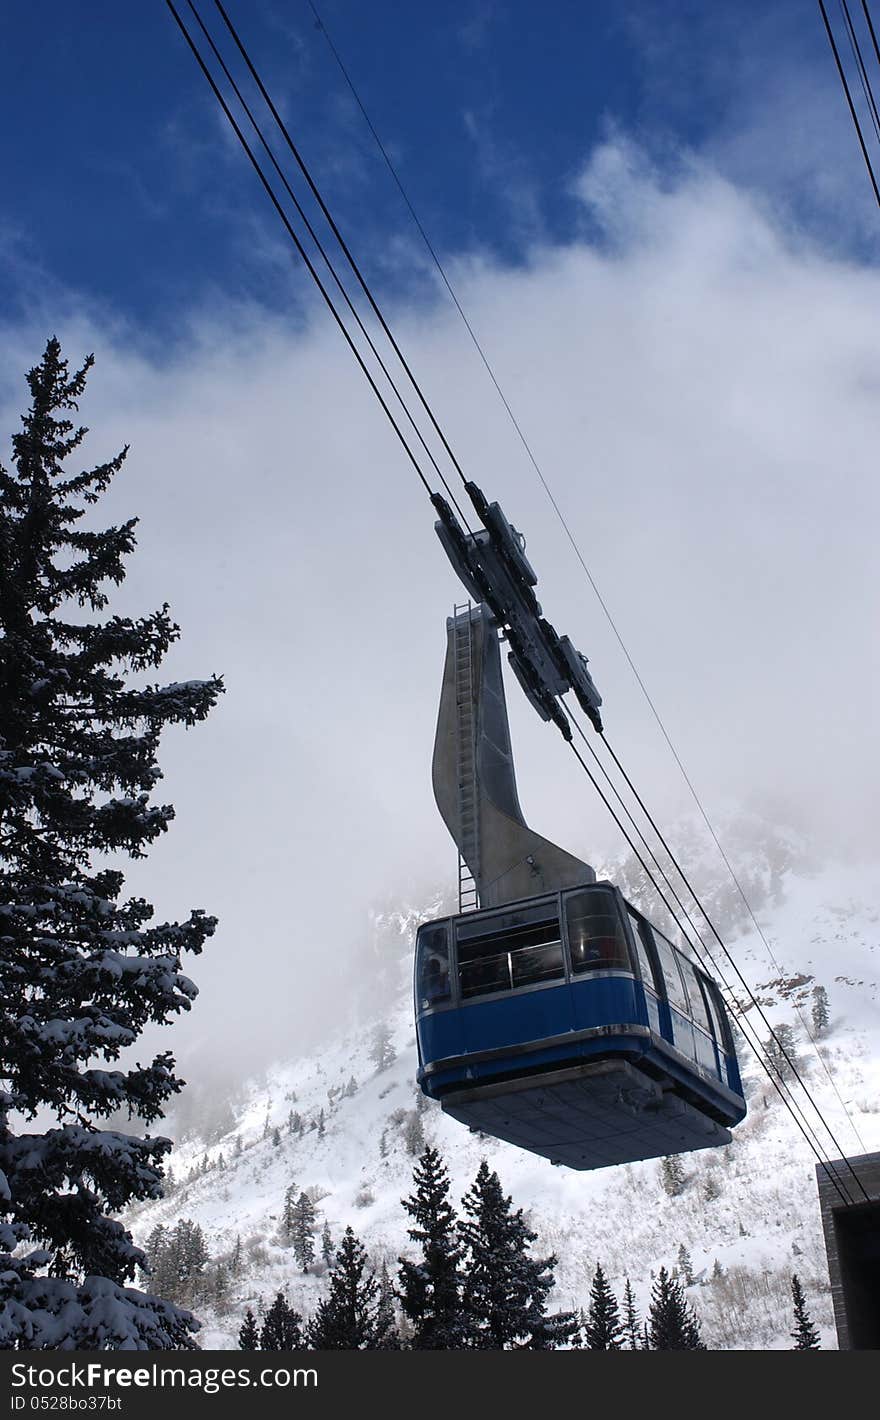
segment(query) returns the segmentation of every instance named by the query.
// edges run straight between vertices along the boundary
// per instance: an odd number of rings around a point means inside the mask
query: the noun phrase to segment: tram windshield
[[[592,889],[569,894],[565,903],[566,918],[573,973],[578,974],[593,970],[613,970],[632,971],[625,933],[613,892]]]

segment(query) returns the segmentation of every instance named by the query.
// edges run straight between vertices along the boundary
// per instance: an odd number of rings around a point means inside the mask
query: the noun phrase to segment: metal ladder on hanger
[[[479,873],[479,812],[476,764],[476,733],[473,676],[472,603],[454,606],[454,622],[453,645],[456,704],[455,728],[459,809],[462,833],[458,858],[459,914],[477,910],[480,905],[476,877]]]

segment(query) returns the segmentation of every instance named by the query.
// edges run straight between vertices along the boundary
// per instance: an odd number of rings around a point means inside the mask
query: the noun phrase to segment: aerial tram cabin
[[[417,934],[415,986],[420,1088],[464,1124],[576,1169],[589,1169],[723,1144],[746,1111],[734,1047],[724,1006],[715,984],[608,883],[595,883],[421,925]]]
[[[476,605],[459,606],[447,624],[447,650],[433,759],[433,786],[439,810],[459,850],[459,913],[421,924],[417,933],[414,984],[419,1086],[461,1123],[569,1167],[584,1170],[721,1145],[746,1112],[730,1024],[717,985],[608,882],[597,882],[593,868],[528,828],[517,795],[499,647],[501,630],[518,680],[537,712],[572,737],[560,696],[571,689],[598,730],[600,698],[580,654],[544,620],[532,589],[537,579],[524,555],[524,540],[470,483],[468,491],[486,529],[465,535],[443,499],[435,496],[440,540]]]

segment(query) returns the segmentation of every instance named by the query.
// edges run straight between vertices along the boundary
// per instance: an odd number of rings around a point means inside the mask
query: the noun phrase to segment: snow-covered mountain
[[[240,1238],[243,1264],[221,1308],[203,1308],[203,1346],[234,1347],[243,1311],[284,1288],[298,1310],[308,1315],[324,1290],[323,1263],[304,1276],[278,1234],[284,1196],[292,1182],[318,1200],[319,1233],[325,1220],[335,1240],[350,1223],[379,1265],[409,1250],[401,1198],[410,1191],[412,1167],[423,1137],[441,1150],[460,1198],[485,1157],[539,1234],[539,1248],[559,1255],[552,1307],[585,1307],[596,1262],[601,1262],[619,1297],[629,1276],[642,1312],[647,1308],[653,1271],[677,1265],[682,1244],[690,1255],[695,1281],[688,1289],[710,1347],[780,1349],[791,1345],[790,1277],[798,1272],[824,1346],[836,1345],[815,1179],[815,1158],[760,1068],[744,1053],[749,1112],[728,1148],[684,1156],[686,1187],[678,1197],[663,1191],[658,1161],[582,1174],[568,1171],[504,1144],[469,1133],[416,1091],[409,952],[416,923],[438,906],[424,909],[387,911],[374,922],[370,958],[386,1002],[376,1016],[329,1041],[318,1054],[277,1064],[209,1129],[179,1142],[172,1157],[175,1184],[165,1200],[133,1210],[127,1220],[142,1244],[154,1226],[188,1218],[201,1224],[214,1257],[229,1256]],[[771,855],[761,851],[749,881],[773,961],[757,934],[746,930],[729,901],[726,908],[734,955],[774,1025],[793,1026],[802,1072],[845,1154],[880,1149],[880,922],[875,887],[864,868],[834,866],[810,872],[790,854],[779,861],[778,844]],[[815,1044],[807,1037],[816,985],[828,992],[831,1022]],[[397,1059],[381,1071],[370,1056],[377,1022],[388,1025]],[[824,1134],[823,1146],[832,1157],[838,1151]]]

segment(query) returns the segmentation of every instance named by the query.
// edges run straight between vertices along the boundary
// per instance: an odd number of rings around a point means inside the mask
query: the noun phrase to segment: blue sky
[[[481,252],[505,263],[524,262],[536,244],[565,242],[583,234],[586,217],[571,188],[590,151],[610,131],[624,132],[663,167],[674,169],[685,152],[707,153],[720,168],[790,211],[826,245],[874,254],[872,200],[816,7],[802,0],[588,0],[557,0],[551,7],[528,0],[448,0],[440,7],[386,0],[322,0],[319,9],[437,247],[442,253]],[[132,323],[140,341],[172,338],[184,311],[221,298],[294,311],[304,280],[290,260],[276,222],[161,0],[125,5],[99,0],[84,9],[56,0],[19,6],[8,16],[1,88],[5,208],[0,227],[0,310],[12,315],[49,293],[70,294]],[[329,199],[380,290],[406,284],[413,295],[424,278],[412,228],[305,0],[232,0],[229,7]],[[208,0],[200,8],[215,29],[220,23]]]

